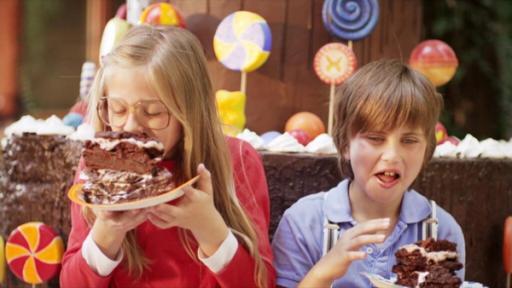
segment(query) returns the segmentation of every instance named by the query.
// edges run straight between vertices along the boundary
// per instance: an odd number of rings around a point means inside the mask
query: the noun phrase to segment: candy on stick
[[[426,40],[417,45],[412,52],[409,61],[410,66],[420,72],[432,82],[437,87],[442,86],[452,79],[458,66],[458,60],[454,51],[449,45],[442,41],[438,40]]]
[[[512,216],[508,216],[505,222],[504,230],[503,251],[503,260],[505,271],[507,275],[506,282],[506,287],[509,288],[511,287],[512,261]]]
[[[180,13],[176,10],[174,6],[168,3],[156,3],[149,6],[144,10],[140,16],[140,23],[148,24],[158,26],[175,26],[185,28],[186,26],[185,22],[183,18]]]
[[[330,43],[323,46],[316,54],[314,60],[314,69],[317,76],[324,82],[330,85],[329,109],[328,124],[328,133],[331,134],[332,126],[335,86],[340,84],[353,74],[357,66],[357,60],[352,50],[352,49],[341,43]]]
[[[224,125],[230,125],[237,128],[228,132],[224,129],[228,134],[235,135],[242,130],[245,123],[245,117],[244,113],[246,89],[246,83],[247,73],[255,70],[265,63],[270,54],[271,44],[272,40],[270,28],[264,18],[255,13],[246,11],[238,11],[229,15],[223,19],[217,28],[213,41],[214,51],[217,59],[228,69],[241,72],[241,86],[240,91],[230,92],[224,90],[217,92],[217,102],[224,102],[227,93],[235,93],[231,96],[243,95],[243,104],[237,100],[237,109],[219,111],[224,115],[220,115]],[[238,123],[234,126],[228,121],[224,121],[229,118]]]
[[[7,262],[10,269],[17,277],[25,282],[33,285],[42,283],[57,275],[60,269],[60,265],[64,249],[64,245],[61,237],[56,234],[50,227],[40,222],[30,222],[19,226],[11,233],[7,241],[5,252]]]
[[[265,63],[270,54],[272,38],[270,28],[264,18],[255,13],[246,11],[237,11],[224,18],[217,28],[214,38],[213,46],[216,57],[224,66],[231,70],[242,72],[241,92],[245,93],[246,85],[245,81],[246,73],[255,70]]]
[[[328,32],[337,37],[349,41],[348,47],[352,47],[352,40],[359,40],[368,36],[373,30],[378,22],[379,14],[379,4],[377,0],[325,0],[323,5],[322,14],[322,18],[324,25]]]

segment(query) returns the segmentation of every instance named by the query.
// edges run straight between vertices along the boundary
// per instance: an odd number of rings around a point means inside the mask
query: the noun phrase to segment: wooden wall
[[[13,116],[16,110],[16,97],[19,89],[18,82],[18,60],[20,52],[20,39],[19,34],[21,30],[20,22],[21,8],[19,1],[15,0],[4,0],[0,2],[0,118]]]
[[[329,87],[321,82],[313,72],[312,63],[315,54],[324,44],[338,40],[330,36],[324,27],[321,18],[323,0],[177,0],[169,1],[178,8],[186,19],[188,28],[199,37],[205,48],[215,89],[240,90],[240,74],[226,69],[216,59],[213,52],[212,43],[216,27],[224,17],[237,10],[246,10],[258,13],[265,18],[270,25],[273,37],[271,54],[266,64],[254,72],[248,74],[247,90],[248,96],[246,112],[247,116],[247,127],[259,133],[271,130],[283,130],[286,120],[295,113],[301,111],[310,111],[320,116],[327,125]],[[380,20],[371,36],[354,43],[354,50],[361,65],[383,57],[408,59],[410,52],[421,39],[422,23],[422,0],[380,0]]]

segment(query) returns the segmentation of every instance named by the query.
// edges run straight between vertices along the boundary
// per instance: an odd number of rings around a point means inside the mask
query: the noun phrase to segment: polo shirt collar
[[[328,191],[323,203],[323,210],[328,220],[335,223],[354,222],[352,214],[348,191],[350,181],[347,179],[341,182],[335,187]],[[407,224],[411,224],[420,222],[427,218],[431,213],[431,206],[428,199],[411,189],[405,193],[402,202],[399,218],[401,221]]]

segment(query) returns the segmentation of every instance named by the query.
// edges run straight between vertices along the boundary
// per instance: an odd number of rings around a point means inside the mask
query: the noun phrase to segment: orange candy
[[[147,7],[142,13],[140,17],[140,22],[142,23],[159,26],[176,26],[180,27],[185,28],[185,22],[180,14],[171,4],[167,3],[156,3]]]
[[[325,133],[325,127],[321,119],[316,115],[312,113],[308,112],[299,112],[290,117],[286,123],[285,127],[285,131],[288,132],[299,129],[307,133],[310,137],[312,139],[316,138],[319,134]]]
[[[61,237],[56,234],[50,227],[40,222],[30,222],[22,225],[13,230],[8,238],[5,250],[5,257],[10,270],[20,279],[29,284],[40,284],[50,279],[58,274],[62,257],[64,250],[64,245]]]

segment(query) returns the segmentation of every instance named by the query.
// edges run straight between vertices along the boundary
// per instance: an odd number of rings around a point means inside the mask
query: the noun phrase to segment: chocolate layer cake
[[[395,253],[397,264],[393,266],[392,271],[397,274],[397,284],[408,287],[417,287],[426,288],[433,287],[458,288],[462,283],[461,279],[455,275],[455,271],[461,269],[462,265],[457,259],[456,244],[445,240],[436,241],[430,238],[426,240],[403,246]]]
[[[82,142],[72,140],[62,135],[37,135],[33,133],[23,133],[19,135],[12,135],[3,139],[0,160],[0,220],[0,235],[6,236],[17,226],[30,221],[41,221],[66,235],[69,231],[69,203],[66,199],[66,194],[72,183],[82,148]]]
[[[81,176],[85,181],[83,188],[83,197],[86,202],[96,204],[112,204],[126,202],[145,198],[161,194],[172,190],[174,186],[171,173],[164,168],[157,165],[161,161],[164,151],[163,144],[144,134],[137,134],[126,132],[98,132],[93,140],[86,141],[82,155],[84,159],[86,168]]]

